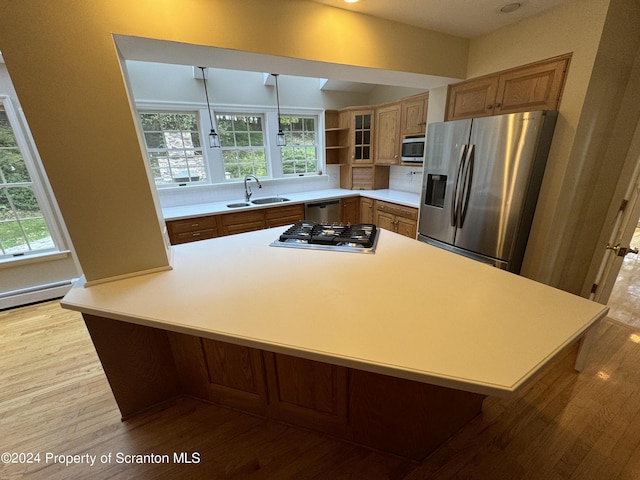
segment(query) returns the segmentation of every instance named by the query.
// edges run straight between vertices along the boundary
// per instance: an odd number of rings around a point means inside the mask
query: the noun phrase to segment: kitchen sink
[[[290,200],[288,198],[278,197],[266,197],[264,198],[256,199],[250,202],[257,205],[258,205],[274,203],[285,202]]]
[[[239,203],[235,203],[227,204],[227,207],[230,208],[237,208],[249,206],[251,205],[249,203],[241,202]]]

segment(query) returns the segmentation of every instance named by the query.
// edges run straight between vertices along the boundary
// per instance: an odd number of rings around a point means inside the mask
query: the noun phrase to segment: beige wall
[[[609,0],[576,0],[557,9],[473,40],[470,48],[468,76],[474,77],[566,53],[573,53],[549,159],[523,269],[525,275],[579,294],[595,248],[594,240],[583,238],[587,231],[597,233],[603,221],[604,211],[593,211],[591,216],[585,217],[590,187],[604,179],[602,154],[611,135],[612,121],[619,111],[622,93],[626,88],[638,41],[640,21],[633,0],[612,0],[610,9]],[[612,192],[604,188],[598,201],[608,207]],[[582,237],[576,237],[577,225],[584,225]]]
[[[396,24],[311,2],[296,0],[180,0],[160,2],[152,0],[68,0],[52,2],[48,0],[0,1],[0,46],[78,255],[84,274],[91,281],[163,267],[169,265],[169,254],[162,236],[162,223],[139,140],[113,34],[127,35],[328,62],[452,77],[463,77],[466,66],[468,40]]]

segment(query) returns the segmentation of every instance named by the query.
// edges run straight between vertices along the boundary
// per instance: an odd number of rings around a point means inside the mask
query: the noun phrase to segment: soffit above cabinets
[[[569,2],[570,0],[395,0],[361,0],[355,3],[347,3],[343,0],[311,0],[319,3],[405,24],[467,38],[479,36],[529,17],[537,15],[547,10]],[[501,13],[501,8],[513,3],[519,3],[521,7],[509,13]]]

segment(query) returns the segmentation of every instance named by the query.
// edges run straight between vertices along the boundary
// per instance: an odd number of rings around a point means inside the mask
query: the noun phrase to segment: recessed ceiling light
[[[504,6],[500,9],[500,12],[505,13],[510,13],[515,11],[520,8],[521,4],[519,3],[511,3]]]
[[[360,0],[344,0],[345,3],[356,3]]]

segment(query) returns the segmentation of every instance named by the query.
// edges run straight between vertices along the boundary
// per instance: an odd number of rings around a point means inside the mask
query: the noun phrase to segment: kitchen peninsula
[[[82,313],[124,419],[180,395],[189,395],[280,421],[298,425],[419,461],[479,412],[486,395],[511,395],[533,378],[540,369],[606,315],[607,307],[381,229],[375,254],[279,248],[268,245],[284,230],[280,227],[173,246],[172,270],[88,286],[77,284],[62,301],[62,306]]]

